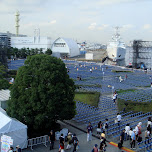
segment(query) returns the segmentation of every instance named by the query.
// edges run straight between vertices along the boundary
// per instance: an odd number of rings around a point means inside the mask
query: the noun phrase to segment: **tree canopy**
[[[8,80],[5,79],[6,73],[6,67],[0,63],[0,90],[3,89],[7,89],[11,86],[10,85],[8,81]]]
[[[25,60],[24,66],[20,67],[17,73],[16,77],[15,82],[11,88],[10,87],[11,93],[11,97],[8,103],[8,107],[7,111],[10,116],[16,118],[22,122],[28,125],[29,128],[33,128],[36,130],[41,128],[45,128],[50,127],[50,125],[58,120],[69,119],[73,118],[75,114],[75,102],[73,101],[74,97],[75,86],[73,80],[69,78],[65,65],[62,60],[56,58],[48,55],[40,55],[28,56],[27,60]]]

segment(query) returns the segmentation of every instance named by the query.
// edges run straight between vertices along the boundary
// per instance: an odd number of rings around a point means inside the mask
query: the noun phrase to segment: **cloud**
[[[54,24],[56,23],[56,20],[53,20],[49,23]]]
[[[150,29],[151,27],[151,25],[150,24],[146,24],[142,27],[145,29]]]
[[[102,24],[102,25],[96,28],[99,30],[103,30],[108,27],[110,26],[106,24]]]
[[[92,30],[96,28],[97,23],[91,23],[89,27],[87,28],[91,30]]]
[[[127,29],[133,28],[135,26],[131,24],[125,24],[127,25],[123,25],[122,28]]]

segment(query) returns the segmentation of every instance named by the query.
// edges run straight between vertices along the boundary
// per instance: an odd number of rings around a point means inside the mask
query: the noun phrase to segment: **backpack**
[[[122,148],[122,144],[120,143],[118,143],[118,148],[121,149]]]
[[[93,148],[91,152],[94,152],[94,148]]]

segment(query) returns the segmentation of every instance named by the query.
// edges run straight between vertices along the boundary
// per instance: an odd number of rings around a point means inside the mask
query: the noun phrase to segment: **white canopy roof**
[[[10,90],[0,90],[0,101],[5,101],[9,100],[10,94]]]
[[[0,133],[6,133],[11,132],[25,128],[27,128],[27,126],[15,119],[9,117],[6,113],[1,107],[0,110]]]

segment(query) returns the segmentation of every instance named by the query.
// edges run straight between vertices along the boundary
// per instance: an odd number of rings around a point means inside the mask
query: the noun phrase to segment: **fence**
[[[31,150],[33,150],[33,146],[41,144],[44,144],[47,148],[47,145],[46,145],[49,140],[49,136],[47,135],[43,136],[37,137],[36,138],[28,139],[27,144],[28,147],[31,147]]]

